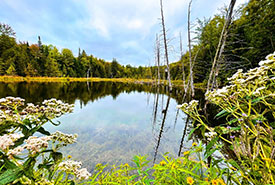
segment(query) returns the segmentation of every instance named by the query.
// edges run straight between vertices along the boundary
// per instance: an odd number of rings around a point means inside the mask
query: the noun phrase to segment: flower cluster
[[[45,110],[44,110],[47,116],[52,119],[53,118],[58,117],[65,113],[70,112],[74,111],[73,110],[74,105],[72,104],[64,103],[61,101],[54,98],[53,98],[49,100],[45,100],[41,103],[45,106]],[[43,105],[42,107],[44,108]]]
[[[51,136],[47,136],[41,137],[32,136],[30,137],[26,140],[26,145],[23,147],[25,148],[31,152],[31,154],[35,154],[42,148],[47,148],[48,146],[48,141],[51,140],[52,137]]]
[[[13,155],[14,156],[21,154],[24,149],[26,149],[33,155],[40,151],[40,149],[48,147],[49,143],[48,143],[50,140],[54,142],[56,141],[63,142],[62,146],[70,144],[76,142],[77,134],[74,135],[62,133],[58,131],[53,134],[49,136],[39,137],[35,136],[31,136],[24,142],[27,143],[23,146],[18,146],[13,149],[9,149],[9,147],[14,145],[14,142],[24,136],[21,134],[12,134],[0,136],[0,148],[1,150],[6,152],[6,153],[11,159]]]
[[[188,103],[190,104],[186,103],[181,104],[183,105],[178,105],[177,108],[181,109],[185,112],[191,112],[197,107],[198,103],[198,101],[197,100],[193,100]]]
[[[71,144],[75,143],[78,136],[77,134],[71,135],[73,134],[65,134],[61,132],[58,131],[52,134],[51,135],[53,141],[57,141],[62,142],[65,144]]]
[[[275,62],[275,53],[268,55],[264,61],[259,62],[259,67],[251,69],[245,73],[240,69],[230,78],[228,78],[230,85],[224,87],[220,89],[215,90],[206,92],[206,99],[213,103],[226,102],[237,99],[239,97],[246,95],[258,97],[263,95],[262,93],[266,88],[267,84],[275,80],[274,76]],[[267,95],[269,96],[275,96],[274,92]],[[274,74],[272,75],[269,74]]]
[[[13,158],[11,157],[21,154],[22,152],[25,148],[21,146],[19,146],[15,148],[8,151],[7,154],[9,158]]]
[[[82,164],[83,163],[71,160],[67,160],[62,162],[58,165],[59,169],[68,173],[72,172],[73,173],[75,174],[78,179],[85,180],[83,179],[87,180],[91,175],[87,170],[88,169],[84,168],[80,169]]]
[[[4,98],[1,98],[0,101],[0,109],[8,107],[21,106],[23,106],[25,101],[25,100],[19,97],[8,97]]]
[[[52,119],[73,111],[73,104],[63,103],[62,101],[54,99],[47,100],[43,101],[42,105],[35,105],[32,103],[27,103],[26,107],[25,105],[25,100],[21,98],[7,97],[5,98],[1,98],[0,101],[0,122],[10,122],[22,124],[24,120],[35,121],[39,118],[48,118],[44,121],[47,121],[47,119]]]
[[[15,141],[24,136],[21,134],[15,133],[13,134],[6,134],[2,136],[0,136],[0,149],[3,151],[7,150],[10,146],[13,146]]]

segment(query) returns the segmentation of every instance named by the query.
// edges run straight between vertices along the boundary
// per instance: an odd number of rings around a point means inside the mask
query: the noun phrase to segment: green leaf
[[[52,152],[51,155],[55,163],[56,163],[62,159],[63,158],[63,154],[60,152]]]
[[[230,125],[233,123],[234,123],[239,120],[236,118],[231,120],[227,123]]]
[[[5,172],[0,175],[0,185],[5,185],[12,182],[17,179],[22,177],[23,173],[23,169],[22,171],[21,169],[17,167],[18,168],[13,169],[9,169],[5,171]]]
[[[18,168],[16,165],[16,164],[9,160],[8,159],[7,157],[3,157],[5,167],[8,169],[14,169]]]
[[[200,125],[201,124],[197,125],[197,127],[192,129],[189,134],[188,137],[189,140],[196,129],[197,130],[199,127]]]
[[[231,113],[226,111],[227,110],[223,110],[219,112],[214,118],[220,118],[225,116]]]
[[[206,152],[204,153],[206,153],[212,148],[219,138],[217,137],[216,137],[210,141],[207,145],[206,148]]]
[[[52,134],[51,133],[47,131],[42,127],[41,127],[36,131],[40,132],[40,133],[48,136]]]
[[[233,127],[229,130],[233,131],[236,131],[241,129],[241,126],[236,126],[238,127]]]
[[[239,165],[238,166],[237,162],[232,159],[229,159],[228,162],[234,167],[240,170],[241,169]]]
[[[48,121],[55,126],[58,126],[62,123],[59,121],[56,122],[58,123],[55,123],[50,119],[46,118],[47,120]]]
[[[206,159],[214,153],[217,149],[218,148],[215,148],[211,150],[206,152],[206,154],[205,159]]]
[[[213,166],[218,165],[221,161],[222,163],[223,159],[217,159],[219,160],[214,160],[213,165]]]
[[[31,157],[29,158],[25,161],[23,165],[24,169],[24,175],[30,179],[33,179],[34,175],[33,173],[34,171],[34,167],[36,162],[36,158],[35,157]]]
[[[31,123],[29,119],[24,119],[23,122],[24,124],[30,127],[31,127]]]
[[[133,161],[136,165],[138,167],[140,167],[139,160],[140,159],[136,156],[134,156]]]

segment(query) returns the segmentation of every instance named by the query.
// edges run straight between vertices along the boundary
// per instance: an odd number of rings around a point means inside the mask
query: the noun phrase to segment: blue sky
[[[120,64],[130,64],[134,66],[146,66],[154,64],[154,47],[155,35],[161,31],[160,22],[160,15],[159,0],[1,0],[0,7],[0,22],[10,24],[15,31],[18,41],[29,41],[29,43],[37,43],[37,37],[40,36],[43,44],[51,44],[57,46],[58,49],[67,48],[71,49],[76,56],[78,52],[78,48],[84,49],[87,54],[110,61],[115,57]],[[187,47],[187,10],[189,0],[163,0],[166,25],[170,42],[170,61],[176,61],[179,56],[179,32],[182,32],[183,43],[185,50]],[[193,0],[191,16],[194,24],[197,18],[208,18],[219,12],[219,8],[229,4],[230,0]],[[243,3],[247,2],[247,0],[237,0],[237,6]]]

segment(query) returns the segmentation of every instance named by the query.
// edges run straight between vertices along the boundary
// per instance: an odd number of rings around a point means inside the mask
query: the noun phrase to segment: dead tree
[[[163,9],[162,0],[160,0],[161,14],[161,22],[162,26],[163,38],[164,44],[165,56],[167,71],[168,75],[169,91],[172,91],[172,86],[170,74],[169,61],[168,53],[168,49],[166,35],[165,25],[164,18]]]
[[[185,74],[184,67],[183,52],[182,41],[181,32],[180,35],[180,59],[182,62],[182,73],[183,87],[185,91],[186,86],[185,85]]]
[[[218,75],[219,69],[219,65],[223,51],[225,46],[226,40],[228,33],[229,27],[231,23],[233,11],[234,6],[236,2],[236,0],[231,0],[227,13],[225,22],[221,33],[217,49],[215,55],[214,59],[210,73],[207,85],[207,90],[208,92],[211,88],[212,90],[216,84],[216,79]]]
[[[158,78],[157,83],[158,87],[160,84],[160,77],[161,79],[160,74],[160,46],[159,37],[157,33],[156,35],[156,46],[155,51],[156,49],[155,53],[156,51],[156,57],[157,71],[157,80]]]
[[[193,60],[192,56],[192,52],[191,35],[191,25],[190,20],[191,8],[192,0],[190,0],[188,8],[188,40],[189,56],[189,75],[187,83],[185,87],[185,92],[183,100],[183,102],[186,96],[189,92],[189,88],[190,90],[190,94],[191,94],[193,98],[195,94],[194,90],[193,73],[193,68],[196,58],[195,60],[196,56]]]
[[[194,97],[194,90],[193,75],[193,66],[192,55],[191,46],[192,48],[191,43],[191,37],[190,28],[191,30],[190,25],[190,20],[191,8],[192,0],[190,0],[188,8],[188,43],[189,53],[190,71],[189,75],[190,83],[189,81],[191,90],[192,97]]]

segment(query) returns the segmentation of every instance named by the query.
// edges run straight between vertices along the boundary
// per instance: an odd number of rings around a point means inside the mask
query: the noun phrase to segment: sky
[[[123,65],[142,66],[154,65],[154,46],[156,35],[161,33],[160,16],[160,7],[159,0],[1,0],[0,7],[0,22],[10,25],[16,33],[17,41],[27,41],[32,44],[36,43],[40,35],[43,44],[51,44],[57,47],[61,51],[64,47],[72,50],[77,57],[79,48],[88,54],[111,62],[114,58]],[[187,50],[187,13],[189,0],[163,0],[164,11],[167,33],[169,40],[169,54],[171,62],[178,60],[180,55],[179,46],[179,35],[181,32],[184,50]],[[219,9],[229,4],[230,0],[193,0],[191,11],[191,21],[194,25],[197,19],[209,18],[220,12]],[[237,0],[236,6],[247,2],[247,0]]]

